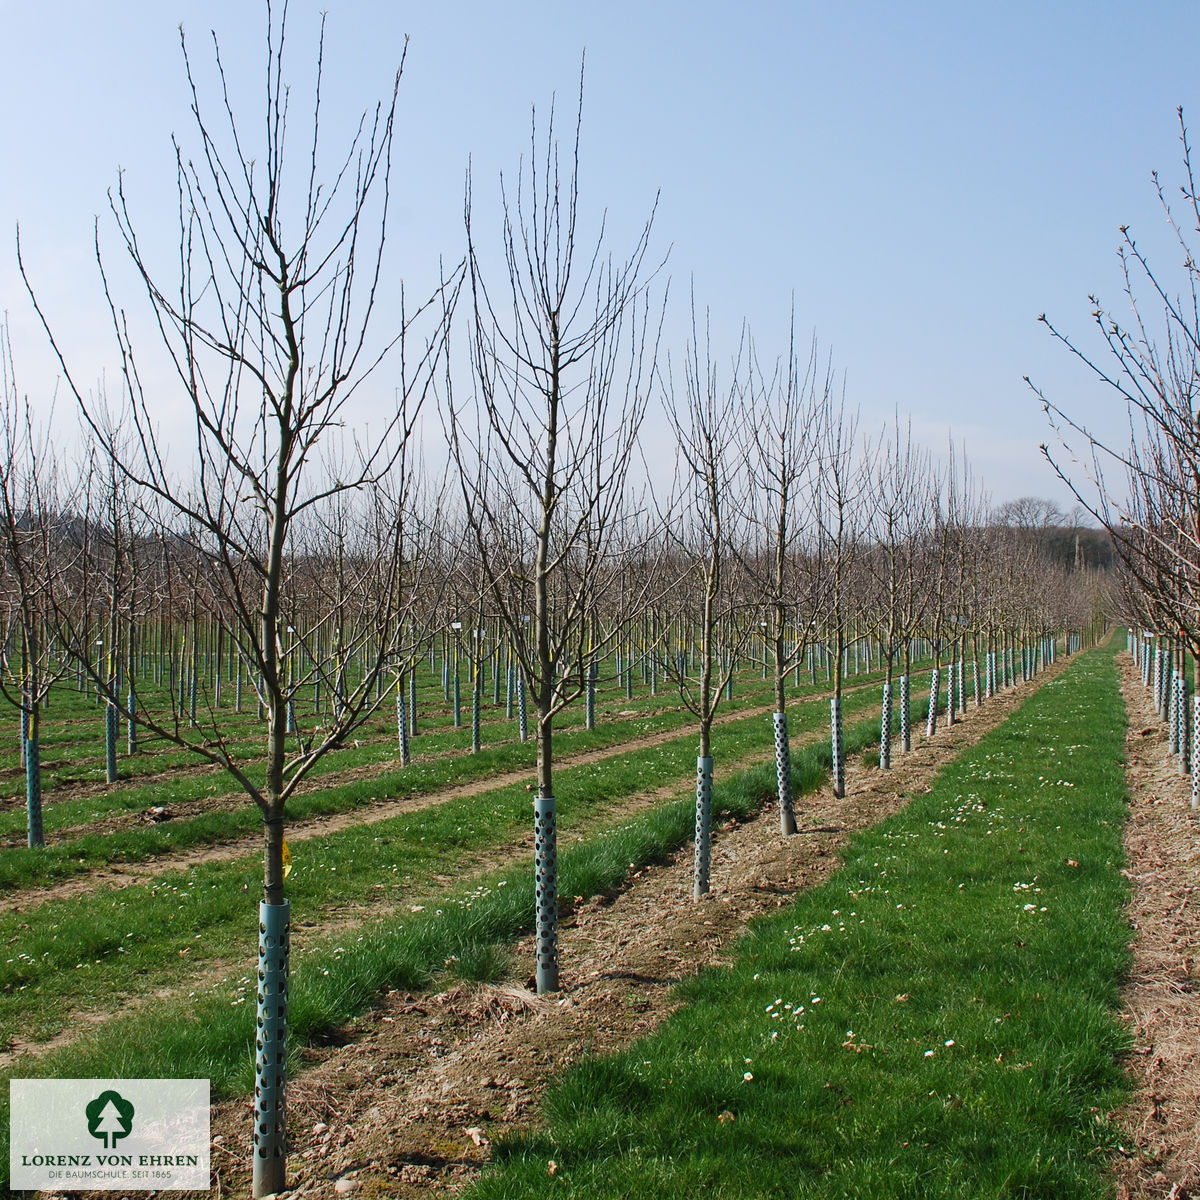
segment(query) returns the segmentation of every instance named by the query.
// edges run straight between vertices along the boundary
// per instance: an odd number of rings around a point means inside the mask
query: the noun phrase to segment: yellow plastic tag
[[[283,875],[285,881],[292,870],[292,857],[285,839],[282,844],[282,853]]]

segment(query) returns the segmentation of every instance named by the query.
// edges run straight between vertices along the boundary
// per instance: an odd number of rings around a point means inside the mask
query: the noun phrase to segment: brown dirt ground
[[[1117,1162],[1117,1193],[1120,1200],[1183,1200],[1200,1196],[1200,900],[1200,815],[1190,809],[1191,779],[1180,775],[1177,760],[1168,754],[1167,736],[1133,665],[1124,655],[1122,689],[1129,715],[1127,746],[1127,780],[1131,799],[1125,841],[1132,892],[1128,912],[1134,936],[1131,946],[1134,958],[1126,990],[1124,1018],[1128,1021],[1135,1046],[1128,1065],[1137,1094],[1123,1115],[1126,1156]]]
[[[1000,696],[928,741],[921,737],[888,775],[862,760],[848,764],[846,799],[835,799],[828,785],[799,806],[800,836],[781,840],[773,807],[744,823],[728,822],[714,839],[712,896],[697,904],[691,900],[691,846],[686,846],[666,863],[633,873],[618,896],[578,903],[562,927],[562,992],[539,998],[516,981],[503,985],[457,985],[437,995],[388,994],[375,1009],[343,1032],[339,1045],[301,1051],[289,1092],[289,1197],[453,1195],[473,1179],[488,1158],[493,1138],[533,1121],[538,1100],[553,1077],[583,1055],[614,1052],[653,1030],[674,1009],[673,985],[704,968],[728,963],[734,942],[754,917],[785,904],[799,891],[821,884],[838,865],[838,852],[851,834],[899,810],[939,767],[1004,719],[1036,686],[1061,672],[1061,663],[1035,681]],[[249,1101],[218,1105],[212,1117],[215,1196],[248,1194]],[[532,961],[532,945],[522,944],[516,951],[522,965]]]

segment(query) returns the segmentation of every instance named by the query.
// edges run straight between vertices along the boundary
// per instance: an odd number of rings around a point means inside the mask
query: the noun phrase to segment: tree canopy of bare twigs
[[[1123,445],[1097,432],[1094,423],[1071,412],[1030,383],[1060,440],[1060,449],[1042,448],[1048,460],[1082,505],[1108,529],[1123,567],[1150,602],[1158,630],[1184,636],[1194,655],[1200,653],[1200,272],[1193,241],[1200,226],[1200,202],[1182,108],[1178,112],[1184,178],[1173,198],[1155,173],[1154,183],[1167,226],[1182,256],[1182,276],[1171,279],[1150,261],[1127,225],[1120,228],[1119,257],[1127,316],[1121,317],[1094,295],[1089,298],[1096,346],[1093,351],[1042,315],[1050,333],[1125,409],[1129,437]]]
[[[488,602],[502,621],[537,714],[537,781],[547,842],[553,842],[553,721],[582,691],[586,664],[610,636],[597,619],[597,601],[620,584],[623,554],[633,550],[642,516],[627,491],[639,427],[645,413],[662,315],[649,290],[657,270],[648,258],[653,211],[628,257],[617,261],[607,249],[604,226],[589,240],[580,228],[579,159],[583,93],[582,70],[573,139],[560,152],[553,107],[543,130],[533,115],[529,159],[521,161],[513,187],[501,178],[500,244],[505,268],[498,282],[487,277],[469,175],[465,207],[471,377],[469,393],[447,373],[442,413],[462,499],[462,516],[479,562]],[[557,988],[556,898],[551,843],[545,866],[536,868],[539,888],[538,987],[543,991]]]

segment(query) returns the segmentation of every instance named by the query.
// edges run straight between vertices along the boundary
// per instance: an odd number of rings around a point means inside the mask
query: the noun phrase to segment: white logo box
[[[61,1192],[92,1190],[204,1190],[210,1188],[209,1157],[209,1080],[148,1079],[134,1080],[94,1079],[10,1079],[10,1187],[14,1190],[50,1190]]]

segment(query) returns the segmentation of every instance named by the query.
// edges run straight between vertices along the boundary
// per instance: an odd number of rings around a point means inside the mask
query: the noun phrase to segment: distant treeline
[[[1114,551],[1111,538],[1107,530],[1084,526],[1066,525],[1050,525],[1037,528],[1024,528],[1016,531],[1022,541],[1026,541],[1038,550],[1054,565],[1070,568],[1107,569],[1113,566]]]
[[[992,511],[992,522],[1018,532],[1047,556],[1054,563],[1065,566],[1107,569],[1113,565],[1114,553],[1111,537],[1106,529],[1082,524],[1083,511],[1078,507],[1070,513],[1066,512],[1053,501],[1039,497],[1023,497],[1001,505]]]
[[[1089,527],[1069,526],[1052,526],[1031,532],[1035,541],[1054,562],[1065,565],[1092,568],[1110,568],[1113,563],[1113,548],[1111,538],[1107,530]]]

